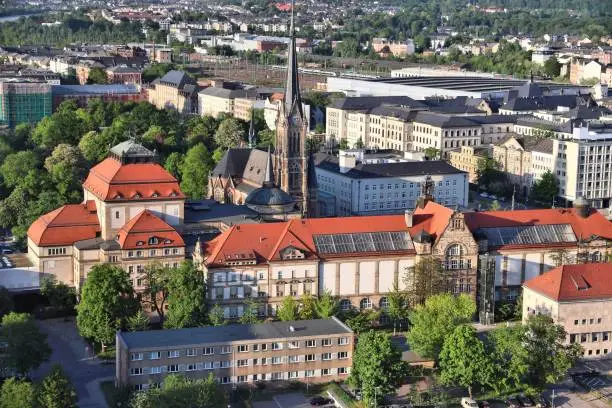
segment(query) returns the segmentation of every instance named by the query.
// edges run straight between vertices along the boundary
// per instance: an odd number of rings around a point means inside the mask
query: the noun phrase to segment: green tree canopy
[[[320,318],[330,318],[336,314],[338,305],[336,299],[334,298],[329,290],[326,290],[316,299],[315,306],[316,315]]]
[[[217,304],[215,304],[209,313],[209,320],[211,325],[216,326],[221,326],[226,324],[226,321],[224,315],[224,310]]]
[[[555,78],[559,76],[560,75],[561,65],[556,57],[552,56],[554,57],[552,57],[545,61],[543,68],[544,72],[547,76],[551,78]]]
[[[128,317],[127,322],[127,327],[129,331],[145,331],[149,329],[150,321],[149,317],[144,311],[139,310],[132,316]]]
[[[411,328],[407,336],[411,349],[423,357],[437,359],[444,343],[444,339],[452,333],[456,327],[462,324],[470,322],[476,311],[476,305],[472,298],[464,294],[457,296],[449,294],[440,294],[431,296],[425,301],[424,305],[417,305],[414,310],[410,315]]]
[[[13,310],[14,306],[13,300],[11,295],[7,288],[3,286],[0,286],[0,318],[9,313]]]
[[[166,159],[164,164],[164,168],[180,181],[182,174],[182,168],[185,158],[183,154],[179,152],[172,152]]]
[[[424,256],[413,267],[407,269],[403,279],[406,287],[406,294],[409,304],[414,306],[424,304],[425,300],[431,296],[442,293],[447,292],[450,287],[451,281],[450,277],[443,267],[441,262],[438,258],[431,256]]]
[[[168,285],[168,308],[164,324],[164,328],[183,328],[204,326],[207,322],[208,316],[208,311],[206,306],[207,300],[206,296],[207,290],[203,274],[191,261],[184,261],[179,267],[171,269],[171,275]]]
[[[493,374],[493,365],[492,361],[488,356],[483,343],[479,340],[475,329],[468,325],[460,325],[448,336],[444,339],[444,343],[439,358],[439,364],[441,372],[440,378],[443,383],[449,385],[456,385],[468,388],[468,394],[472,399],[472,387],[475,385],[483,386],[488,384]]]
[[[304,320],[308,320],[317,318],[316,307],[316,299],[310,294],[305,293],[300,297],[299,307],[299,311],[298,315],[299,319]]]
[[[173,269],[156,262],[145,266],[140,276],[144,283],[143,298],[143,302],[149,305],[150,309],[159,315],[160,323],[163,323],[165,319],[166,307],[169,295],[169,288],[173,273]]]
[[[215,139],[217,146],[225,150],[230,148],[239,146],[245,134],[245,129],[242,123],[238,119],[231,117],[227,117],[221,122],[215,134]]]
[[[77,408],[77,395],[74,387],[60,365],[55,364],[48,375],[43,380],[39,388],[37,398],[40,408]]]
[[[106,84],[108,83],[108,79],[106,73],[103,68],[95,67],[89,70],[89,73],[87,79],[87,83],[90,84]]]
[[[196,145],[188,150],[180,170],[182,180],[181,183],[181,188],[186,195],[191,198],[196,199],[205,197],[207,192],[208,174],[212,168],[212,162],[210,153],[202,143]]]
[[[65,144],[59,144],[54,149],[50,156],[45,159],[44,167],[49,173],[53,182],[61,195],[67,200],[73,197],[79,198],[81,194],[82,184],[87,168],[84,157],[78,147]]]
[[[299,309],[298,311],[299,306],[298,302],[291,296],[287,296],[283,298],[276,312],[276,317],[282,321],[290,321],[297,320],[299,316]]]
[[[549,169],[544,174],[543,172],[541,179],[535,182],[532,187],[531,192],[531,199],[543,203],[547,204],[551,204],[553,200],[557,195],[559,191],[557,178],[556,178]]]
[[[217,383],[215,376],[211,373],[209,376],[203,379],[191,380],[182,375],[172,374],[167,376],[160,388],[152,388],[144,392],[135,394],[131,402],[131,408],[167,408],[180,407],[203,408],[216,408],[226,406],[226,394]]]
[[[393,345],[388,334],[378,331],[369,331],[361,334],[353,355],[353,364],[348,381],[351,385],[361,389],[366,406],[377,405],[384,395],[395,391],[404,381],[408,373],[408,367],[406,362],[402,361],[402,352]]]
[[[15,378],[8,378],[2,385],[0,389],[0,408],[35,408],[36,404],[36,397],[34,385],[30,382],[25,381],[21,381]]]
[[[40,291],[43,296],[47,297],[50,306],[59,309],[69,311],[74,309],[76,300],[76,294],[74,288],[69,286],[62,282],[58,282],[54,277],[46,277],[41,279]]]
[[[90,338],[101,344],[103,349],[114,342],[116,331],[127,326],[127,319],[135,314],[138,308],[138,302],[135,297],[131,281],[127,273],[119,267],[108,264],[98,264],[91,269],[81,291],[81,299],[77,307],[77,325],[80,333],[83,337]]]
[[[240,324],[254,324],[262,322],[258,315],[258,311],[259,305],[252,299],[248,299],[244,304],[243,313],[239,320]]]
[[[6,368],[9,372],[13,371],[20,375],[26,375],[32,370],[38,368],[41,364],[49,359],[51,352],[46,340],[46,335],[42,333],[30,315],[25,313],[19,313],[11,312],[2,318],[0,330],[0,341],[5,342],[6,347],[0,357],[0,366]]]
[[[9,188],[14,187],[21,183],[25,175],[32,169],[38,168],[41,163],[36,153],[30,150],[26,150],[8,155],[0,167],[0,173],[4,181],[4,185]]]

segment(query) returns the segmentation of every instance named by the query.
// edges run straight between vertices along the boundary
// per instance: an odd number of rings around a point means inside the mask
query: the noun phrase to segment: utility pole
[[[553,387],[551,401],[552,408],[555,408],[555,402],[554,404],[555,396],[555,391]]]
[[[513,190],[511,206],[511,210],[514,211],[515,203],[515,197],[516,185],[513,185]]]

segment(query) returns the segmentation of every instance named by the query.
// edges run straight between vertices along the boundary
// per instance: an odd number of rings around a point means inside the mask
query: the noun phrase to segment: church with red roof
[[[177,266],[185,257],[185,244],[180,234],[184,219],[184,207],[185,197],[176,179],[158,163],[155,154],[132,140],[128,140],[111,148],[109,156],[91,169],[83,185],[84,201],[80,204],[67,204],[38,218],[28,229],[28,256],[36,269],[41,273],[55,276],[57,280],[76,287],[80,287],[92,266],[104,262],[114,263],[122,267],[131,274],[136,285],[139,280],[136,275],[148,264],[154,261]]]

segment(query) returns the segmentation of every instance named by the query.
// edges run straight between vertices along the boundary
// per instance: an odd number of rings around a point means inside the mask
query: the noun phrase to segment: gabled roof
[[[452,127],[474,127],[479,126],[479,124],[465,117],[459,116],[454,116],[424,111],[417,114],[414,120],[415,123],[423,123],[437,127],[443,128]]]
[[[234,177],[249,181],[258,186],[262,185],[264,181],[267,162],[267,153],[259,149],[243,148],[230,148],[215,167],[212,173],[213,176]]]
[[[550,299],[560,302],[583,301],[591,300],[608,299],[612,298],[612,263],[587,263],[589,264],[569,265],[564,265],[553,269],[539,276],[524,282],[523,286],[532,290]]]
[[[78,241],[95,238],[100,231],[100,227],[96,211],[96,206],[93,199],[81,204],[73,204],[65,205],[40,217],[29,227],[27,235],[37,246],[56,246],[71,245]]]
[[[163,220],[148,210],[143,210],[124,225],[118,232],[117,241],[122,249],[147,249],[173,247],[183,247],[185,244],[179,233],[171,226]]]
[[[453,210],[447,207],[441,205],[433,201],[428,201],[424,208],[416,208],[413,214],[413,226],[409,229],[412,237],[414,237],[418,234],[425,232],[431,236],[432,236],[434,241],[440,237],[448,225],[448,224],[453,213]]]
[[[173,87],[181,89],[185,87],[185,85],[196,85],[196,81],[184,72],[175,70],[171,70],[162,77],[159,81],[161,83],[173,86]]]
[[[83,187],[104,201],[119,200],[156,200],[181,199],[185,197],[180,188],[178,182],[170,173],[157,163],[152,162],[138,163],[122,163],[115,158],[109,157],[91,169]]]

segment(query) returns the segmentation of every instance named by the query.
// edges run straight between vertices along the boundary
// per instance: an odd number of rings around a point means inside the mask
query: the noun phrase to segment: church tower
[[[290,41],[288,49],[288,64],[286,85],[284,99],[280,106],[276,124],[276,143],[274,155],[275,180],[278,187],[292,195],[304,216],[316,216],[316,207],[309,203],[310,191],[317,190],[313,187],[317,181],[312,178],[314,171],[309,171],[309,159],[305,144],[308,128],[308,120],[303,111],[299,85],[294,20],[294,12],[295,4],[292,0],[290,31]]]

